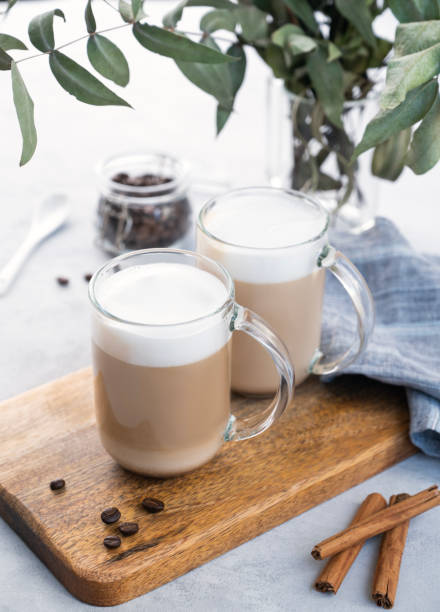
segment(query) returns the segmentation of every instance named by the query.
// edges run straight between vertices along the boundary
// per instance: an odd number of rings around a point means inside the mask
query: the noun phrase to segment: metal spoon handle
[[[34,239],[29,235],[23,242],[11,258],[0,272],[0,296],[6,292],[10,286],[29,255],[35,246],[36,243]]]

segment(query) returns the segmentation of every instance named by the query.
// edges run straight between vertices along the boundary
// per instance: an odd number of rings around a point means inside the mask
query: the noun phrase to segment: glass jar
[[[192,210],[188,196],[189,178],[187,165],[171,156],[157,153],[139,153],[112,157],[99,165],[98,170],[100,194],[97,215],[97,245],[110,254],[120,254],[127,251],[149,248],[182,246],[192,224]]]
[[[333,228],[354,233],[360,233],[374,226],[377,209],[379,180],[372,175],[371,168],[373,152],[369,151],[358,158],[354,164],[349,163],[355,146],[360,141],[366,125],[378,111],[377,96],[374,88],[368,97],[355,101],[349,101],[344,104],[342,115],[343,130],[330,123],[323,113],[322,108],[313,98],[304,98],[287,91],[283,80],[270,78],[268,88],[267,154],[266,162],[267,178],[271,186],[288,188],[314,194],[329,212]]]

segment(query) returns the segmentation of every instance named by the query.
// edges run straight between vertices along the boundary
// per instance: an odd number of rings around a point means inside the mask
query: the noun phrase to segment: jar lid
[[[97,171],[101,190],[106,196],[135,205],[148,204],[161,204],[169,201],[171,195],[175,196],[187,190],[189,182],[189,167],[187,163],[168,154],[153,152],[139,152],[115,155],[98,164]],[[148,175],[169,179],[163,183],[147,185],[129,185],[113,179],[122,173],[137,177]]]

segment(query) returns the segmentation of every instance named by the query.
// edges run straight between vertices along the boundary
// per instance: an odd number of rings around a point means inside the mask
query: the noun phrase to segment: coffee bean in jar
[[[100,182],[100,197],[98,207],[98,235],[97,242],[101,248],[112,254],[119,254],[127,251],[158,247],[181,246],[191,227],[192,215],[191,206],[188,197],[188,171],[184,163],[170,156],[162,154],[146,153],[147,154],[128,155],[115,157],[103,163],[99,168]]]

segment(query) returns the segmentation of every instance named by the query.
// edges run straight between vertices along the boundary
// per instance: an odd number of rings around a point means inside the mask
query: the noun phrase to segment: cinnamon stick
[[[359,543],[333,556],[326,565],[315,583],[315,588],[321,592],[328,592],[336,594],[341,584],[360,551],[364,542]],[[386,507],[386,501],[383,496],[378,493],[372,493],[366,497],[356,513],[353,520],[350,525],[355,524],[372,514]]]
[[[375,513],[369,517],[317,544],[313,549],[311,554],[316,560],[324,559],[334,555],[352,546],[369,538],[389,530],[397,525],[434,507],[440,505],[440,492],[436,484],[433,486],[396,504],[388,507]]]
[[[392,608],[394,604],[399,577],[401,561],[406,541],[409,524],[409,519],[385,533],[382,539],[378,561],[373,582],[372,597],[378,606],[387,609]],[[409,494],[400,494],[394,495],[390,498],[389,506],[397,504],[408,498]]]

